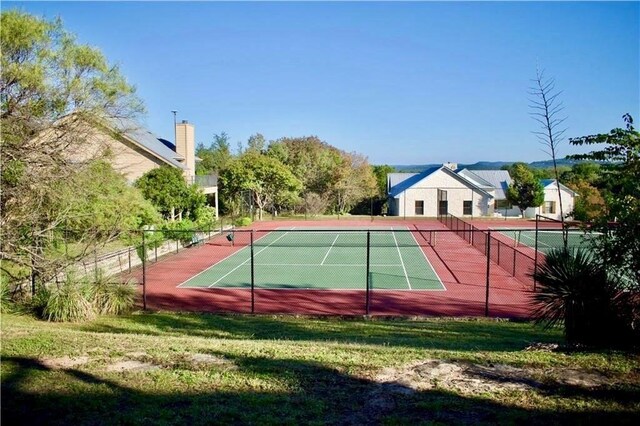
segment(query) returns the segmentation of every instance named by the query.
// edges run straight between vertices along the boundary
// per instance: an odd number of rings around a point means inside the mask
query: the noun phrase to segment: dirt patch
[[[606,385],[610,385],[612,381],[608,377],[598,373],[587,372],[571,369],[563,369],[561,373],[558,376],[557,380],[560,384],[588,388],[593,388]]]
[[[195,364],[219,365],[225,365],[230,364],[228,360],[222,357],[209,354],[195,353],[190,356],[190,361]]]
[[[124,361],[120,361],[107,366],[105,371],[112,372],[122,372],[129,371],[142,372],[156,370],[160,368],[159,366],[149,363],[133,360],[126,360]]]
[[[68,369],[77,367],[84,364],[88,363],[90,359],[87,356],[73,357],[64,356],[59,358],[46,358],[41,360],[42,364],[51,369]]]

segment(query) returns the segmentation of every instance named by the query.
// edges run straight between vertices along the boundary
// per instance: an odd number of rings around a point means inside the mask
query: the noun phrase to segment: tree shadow
[[[142,390],[118,383],[124,381],[122,375],[135,374],[141,379],[154,378],[160,380],[161,373],[117,373],[105,378],[76,369],[52,370],[34,358],[9,357],[3,358],[2,403],[2,424],[56,425],[167,424],[296,424],[360,425],[428,423],[447,424],[558,424],[595,423],[636,424],[640,414],[631,410],[559,410],[517,407],[488,400],[481,396],[463,396],[439,389],[418,391],[398,383],[380,383],[364,378],[355,377],[317,362],[263,357],[240,357],[221,352],[210,352],[215,356],[224,357],[236,367],[238,380],[259,380],[267,387],[238,385],[232,386],[175,387],[168,383],[167,390],[157,386],[150,390]],[[37,385],[56,378],[62,384],[43,392]],[[638,392],[629,392],[624,396],[630,404],[638,404]],[[599,394],[581,388],[580,393],[586,397],[600,398]],[[578,391],[571,386],[561,388],[567,395]],[[211,366],[208,374],[217,375],[216,366]],[[276,383],[275,390],[270,390],[268,383]],[[174,370],[176,379],[182,371]]]

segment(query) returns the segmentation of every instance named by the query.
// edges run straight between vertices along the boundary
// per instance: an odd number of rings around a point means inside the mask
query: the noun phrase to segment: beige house
[[[217,175],[195,175],[196,163],[199,159],[195,156],[195,131],[194,126],[185,120],[176,124],[175,132],[176,140],[175,144],[167,140],[158,137],[134,121],[127,119],[111,119],[100,124],[84,122],[74,125],[74,132],[82,135],[83,144],[70,154],[72,158],[78,161],[89,159],[106,152],[114,169],[123,174],[131,183],[147,172],[162,165],[166,165],[180,169],[187,183],[198,185],[204,193],[214,195],[217,217],[218,196]]]

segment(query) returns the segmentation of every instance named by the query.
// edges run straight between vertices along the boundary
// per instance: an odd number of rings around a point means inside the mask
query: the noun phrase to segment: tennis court
[[[552,250],[563,247],[563,238],[562,231],[558,230],[538,230],[538,251],[546,254]],[[536,230],[505,230],[495,229],[514,241],[514,245],[523,245],[535,249],[536,245]],[[568,247],[573,248],[582,248],[589,249],[592,240],[598,234],[585,232],[578,230],[570,230],[568,233]]]
[[[446,289],[418,243],[414,234],[405,227],[386,227],[377,229],[324,230],[319,228],[279,228],[269,232],[255,233],[253,245],[246,243],[250,233],[235,233],[233,237],[236,243],[244,246],[237,251],[187,280],[178,286],[182,288],[250,288],[252,279],[256,288],[273,289],[308,289],[359,290],[366,289],[367,279],[371,289],[384,290],[423,290],[442,291]]]

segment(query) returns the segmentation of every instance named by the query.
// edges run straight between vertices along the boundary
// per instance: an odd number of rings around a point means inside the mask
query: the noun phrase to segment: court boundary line
[[[335,244],[335,243],[338,239],[340,235],[339,232],[336,236],[336,237],[333,242],[329,248],[322,261],[320,264],[320,265],[324,265],[324,263],[329,255],[329,254],[331,251],[331,250]]]
[[[417,247],[422,253],[427,264],[431,269],[440,285],[440,288],[432,289],[413,289],[410,284],[408,277],[395,235],[395,230],[393,226],[374,229],[367,228],[359,229],[348,229],[347,232],[387,231],[391,231],[394,238],[396,247],[400,254],[401,265],[395,264],[378,264],[369,266],[395,267],[402,266],[409,288],[393,289],[376,289],[373,291],[414,291],[448,291],[437,272],[418,243],[412,230],[407,227],[402,228],[410,233]],[[246,260],[212,284],[207,286],[183,286],[183,285],[233,256],[239,254],[244,250],[250,248],[250,246],[246,246],[232,253],[200,272],[194,275],[177,286],[177,288],[201,290],[205,289],[242,290],[249,290],[245,287],[213,287],[218,282],[248,262],[250,258]],[[359,289],[315,287],[279,288],[256,288],[259,290],[286,290],[293,291],[302,290],[306,291],[310,290],[319,291],[365,291],[365,289]],[[264,239],[274,231],[281,231],[285,230],[284,234],[263,248],[253,256],[258,254],[286,235],[297,227],[280,227],[267,233],[253,242]],[[337,266],[342,267],[365,266],[365,264],[301,264],[275,264],[272,266],[321,266],[326,267]],[[343,232],[338,229],[327,229],[328,232],[334,232],[338,233],[336,240]],[[271,266],[268,264],[258,264],[255,266]],[[428,278],[423,280],[430,281]]]
[[[213,264],[207,268],[190,277],[190,278],[184,281],[180,284],[175,287],[179,288],[196,277],[204,273],[215,266],[237,254],[241,253],[243,250],[250,249],[250,245],[248,245],[243,247],[238,250],[231,253]],[[254,242],[265,238],[270,234],[266,234],[261,237],[254,241]],[[187,288],[195,288],[193,287],[184,287]]]
[[[210,287],[211,287],[217,284],[218,282],[237,270],[239,268],[244,265],[251,260],[251,255],[249,258],[239,265],[221,277],[216,281],[209,286]],[[268,245],[264,247],[259,251],[253,255],[253,258],[259,254],[263,251],[270,247],[271,245],[280,239],[286,236],[289,232],[285,232],[285,233],[276,239]]]
[[[395,234],[395,231],[392,226],[391,230],[394,241],[396,245],[396,248],[398,252],[403,270],[404,272],[405,278],[407,282],[409,289],[412,290],[412,289],[406,269],[400,250]]]
[[[410,233],[416,245],[422,254],[427,263],[438,279],[439,282],[442,287],[442,289],[436,290],[431,290],[434,291],[447,291],[447,289],[438,273],[429,260],[426,254],[417,241],[414,234],[412,230],[407,227],[407,229]]]

